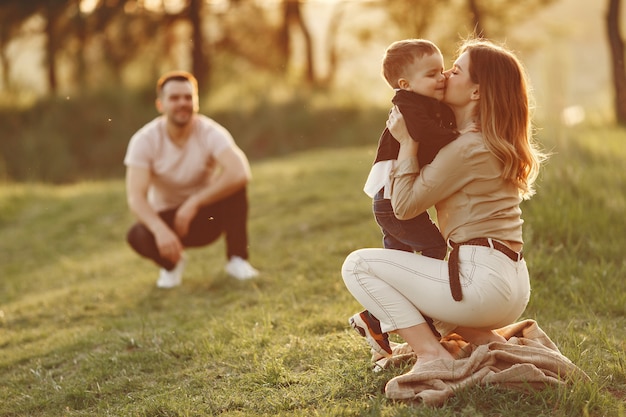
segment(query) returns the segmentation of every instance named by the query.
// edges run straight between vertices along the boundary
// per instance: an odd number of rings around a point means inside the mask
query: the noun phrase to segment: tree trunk
[[[328,68],[327,73],[322,82],[325,87],[330,87],[332,84],[335,78],[338,66],[337,38],[339,32],[340,24],[342,20],[345,3],[339,1],[335,6],[329,25],[327,35],[326,47],[328,59]]]
[[[83,14],[80,10],[80,0],[76,0],[76,5],[77,11],[75,19],[76,32],[79,45],[76,58],[76,78],[80,91],[83,92],[87,86],[86,75],[87,68],[85,58],[85,51],[87,44],[87,32],[85,16]]]
[[[624,63],[624,43],[620,33],[619,21],[621,0],[609,0],[609,6],[607,16],[607,30],[611,56],[611,63],[615,95],[615,114],[617,123],[626,127],[626,71]]]
[[[286,74],[288,70],[289,57],[290,53],[290,47],[289,28],[291,19],[290,15],[291,11],[289,4],[289,0],[284,0],[283,7],[283,20],[282,25],[279,30],[277,34],[277,48],[279,52],[280,56],[280,60],[279,64],[283,73]]]
[[[7,55],[6,46],[8,36],[5,37],[1,30],[0,32],[0,66],[2,70],[2,82],[3,88],[7,91],[11,91],[10,78],[10,73],[11,67],[9,59]]]
[[[189,20],[192,26],[192,71],[198,82],[200,91],[204,91],[208,90],[207,81],[209,78],[209,69],[207,64],[208,60],[205,58],[204,47],[204,40],[202,28],[202,0],[189,0]]]
[[[474,35],[478,37],[486,38],[487,36],[484,29],[481,24],[481,13],[478,7],[477,0],[468,0],[468,7],[469,7],[472,20]]]
[[[301,30],[305,43],[305,78],[308,83],[312,84],[315,80],[312,38],[301,15],[299,0],[285,0],[284,7],[284,24],[280,41],[285,58],[285,62],[289,63],[289,57],[291,52],[290,47],[289,27],[292,22]]]
[[[58,89],[57,80],[56,67],[55,63],[56,59],[57,42],[56,31],[55,32],[56,15],[55,10],[53,5],[49,3],[46,8],[46,23],[45,27],[46,39],[46,61],[47,71],[48,89],[50,94],[55,95]]]

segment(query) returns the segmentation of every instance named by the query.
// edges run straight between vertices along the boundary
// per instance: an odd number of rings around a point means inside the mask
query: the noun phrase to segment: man
[[[251,177],[248,160],[226,129],[208,117],[199,114],[197,79],[191,74],[183,71],[165,73],[158,81],[156,106],[161,115],[147,124],[134,134],[129,143],[125,158],[127,197],[129,208],[139,221],[128,231],[127,241],[137,253],[155,262],[162,268],[156,285],[161,288],[170,288],[180,285],[185,264],[184,248],[206,246],[225,234],[228,261],[225,268],[228,274],[240,280],[255,278],[259,273],[248,262],[247,214],[248,208],[246,186]]]

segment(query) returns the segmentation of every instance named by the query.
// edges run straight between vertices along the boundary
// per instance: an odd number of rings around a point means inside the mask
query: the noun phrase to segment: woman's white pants
[[[496,329],[515,322],[525,309],[530,297],[530,285],[527,267],[524,259],[515,262],[502,253],[490,247],[464,245],[459,248],[459,272],[463,295],[462,301],[455,301],[452,297],[449,283],[447,262],[404,251],[376,248],[355,250],[346,259],[342,267],[342,274],[345,284],[354,297],[373,315],[380,320],[382,331],[387,332],[424,323],[424,315],[431,317],[442,336],[449,334],[458,326],[485,329]]]

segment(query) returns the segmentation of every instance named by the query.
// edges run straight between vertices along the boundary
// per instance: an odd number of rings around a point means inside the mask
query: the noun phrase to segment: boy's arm
[[[428,108],[433,104],[428,102],[428,100],[422,96],[417,96],[413,93],[405,91],[398,91],[392,101],[400,110],[406,123],[407,128],[413,139],[424,144],[434,145],[440,148],[458,137],[460,132],[449,127],[443,127],[439,124],[442,117],[444,108],[441,109],[439,118],[434,117],[432,109]]]
[[[412,106],[402,105],[398,106],[403,115],[404,119],[406,120],[407,128],[413,139],[424,144],[436,144],[441,147],[455,139],[460,135],[457,130],[440,126],[439,121],[430,116],[427,107],[413,104]]]

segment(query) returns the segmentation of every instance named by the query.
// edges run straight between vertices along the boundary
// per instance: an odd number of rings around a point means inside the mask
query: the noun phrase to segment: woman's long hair
[[[471,39],[462,44],[460,52],[469,52],[469,72],[472,82],[479,85],[480,98],[476,116],[481,128],[487,146],[503,164],[502,178],[512,181],[518,188],[523,199],[530,198],[534,193],[533,185],[537,177],[541,164],[547,156],[541,152],[534,141],[531,119],[529,85],[524,67],[514,54],[502,47],[482,39]]]

